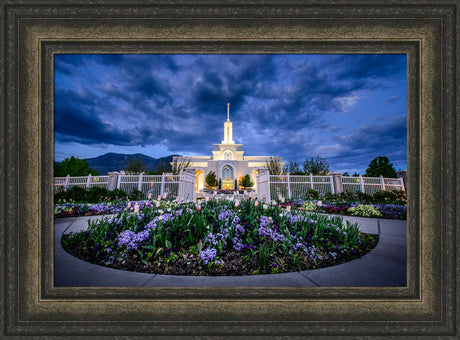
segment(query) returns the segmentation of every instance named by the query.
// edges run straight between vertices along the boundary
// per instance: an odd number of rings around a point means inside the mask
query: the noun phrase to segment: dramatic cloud
[[[274,155],[300,162],[317,155],[328,159],[331,170],[345,171],[352,168],[362,172],[373,157],[384,154],[401,167],[406,168],[406,55],[380,55],[55,55],[55,139],[56,161],[74,155],[82,158],[93,157],[106,152],[142,152],[154,157],[178,154],[211,155],[212,145],[223,140],[223,124],[226,119],[226,103],[230,102],[235,141],[244,144],[245,155]]]

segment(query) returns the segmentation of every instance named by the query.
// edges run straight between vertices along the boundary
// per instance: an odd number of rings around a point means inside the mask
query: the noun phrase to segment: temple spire
[[[236,143],[232,140],[232,123],[229,118],[229,111],[230,103],[227,103],[227,120],[224,124],[224,139],[222,142],[222,144],[232,144]]]

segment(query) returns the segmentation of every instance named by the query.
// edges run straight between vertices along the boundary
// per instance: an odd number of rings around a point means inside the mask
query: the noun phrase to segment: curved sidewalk
[[[352,217],[343,218],[352,222],[357,222],[361,230],[368,233],[379,234],[379,242],[376,248],[364,256],[360,258],[341,265],[307,271],[278,274],[250,276],[223,276],[217,277],[203,276],[199,277],[150,274],[124,271],[109,268],[89,263],[76,258],[64,251],[60,243],[62,235],[77,231],[86,228],[88,219],[98,219],[104,216],[93,216],[55,219],[54,231],[54,278],[56,287],[405,287],[407,280],[407,244],[406,221]]]

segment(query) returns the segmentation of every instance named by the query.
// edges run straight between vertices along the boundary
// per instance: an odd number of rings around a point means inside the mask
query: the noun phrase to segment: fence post
[[[363,178],[361,174],[359,175],[360,187],[362,192],[365,193],[365,190]]]
[[[380,179],[382,188],[382,191],[386,191],[386,189],[384,179],[382,175],[380,175]]]
[[[165,175],[166,174],[162,173],[161,180],[160,191],[160,195],[163,195],[164,193],[165,179]]]
[[[87,181],[86,188],[89,188],[91,184],[92,175],[90,174],[89,173]]]
[[[123,175],[121,173],[119,176],[118,174],[117,185],[117,189],[120,189],[121,185],[121,180]]]
[[[290,176],[288,172],[287,177],[287,181],[288,195],[288,199],[291,199],[291,195],[290,180]]]
[[[311,172],[310,175],[310,185],[312,190],[314,190],[313,180],[313,176]]]
[[[70,176],[69,173],[66,177],[64,188],[64,190],[67,190],[70,182]]]
[[[139,174],[138,185],[138,191],[142,191],[142,184],[143,174],[141,173]]]
[[[402,189],[403,191],[407,191],[407,171],[405,170],[399,170],[401,171],[397,171],[397,176],[400,180],[401,181]]]
[[[334,176],[332,175],[328,176],[330,177],[331,190],[331,194],[335,194],[334,181]]]

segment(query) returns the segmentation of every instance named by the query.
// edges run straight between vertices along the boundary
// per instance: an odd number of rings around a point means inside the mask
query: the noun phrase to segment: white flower
[[[263,209],[268,209],[268,205],[267,204],[263,204]]]
[[[170,212],[171,212],[171,208],[168,208],[167,211]]]
[[[290,212],[291,210],[291,206],[287,206],[286,209],[287,212]]]
[[[254,203],[255,206],[257,207],[259,204],[260,203],[256,200]]]
[[[317,207],[321,207],[322,205],[322,201],[318,201],[316,204]]]
[[[148,199],[150,200],[152,196],[151,192],[150,194],[149,192]]]
[[[158,201],[157,200],[156,205],[157,208],[160,207],[160,202]]]
[[[283,197],[281,197],[281,203],[284,203],[285,202],[285,198]]]
[[[163,194],[163,199],[166,199],[168,194],[167,192]]]
[[[158,210],[158,213],[161,215],[165,212],[162,210]],[[160,216],[160,217],[161,217],[162,216]]]
[[[162,198],[162,196],[160,194],[157,199],[159,202]]]
[[[137,213],[135,214],[139,213],[139,205],[137,202],[134,206],[134,213]]]

